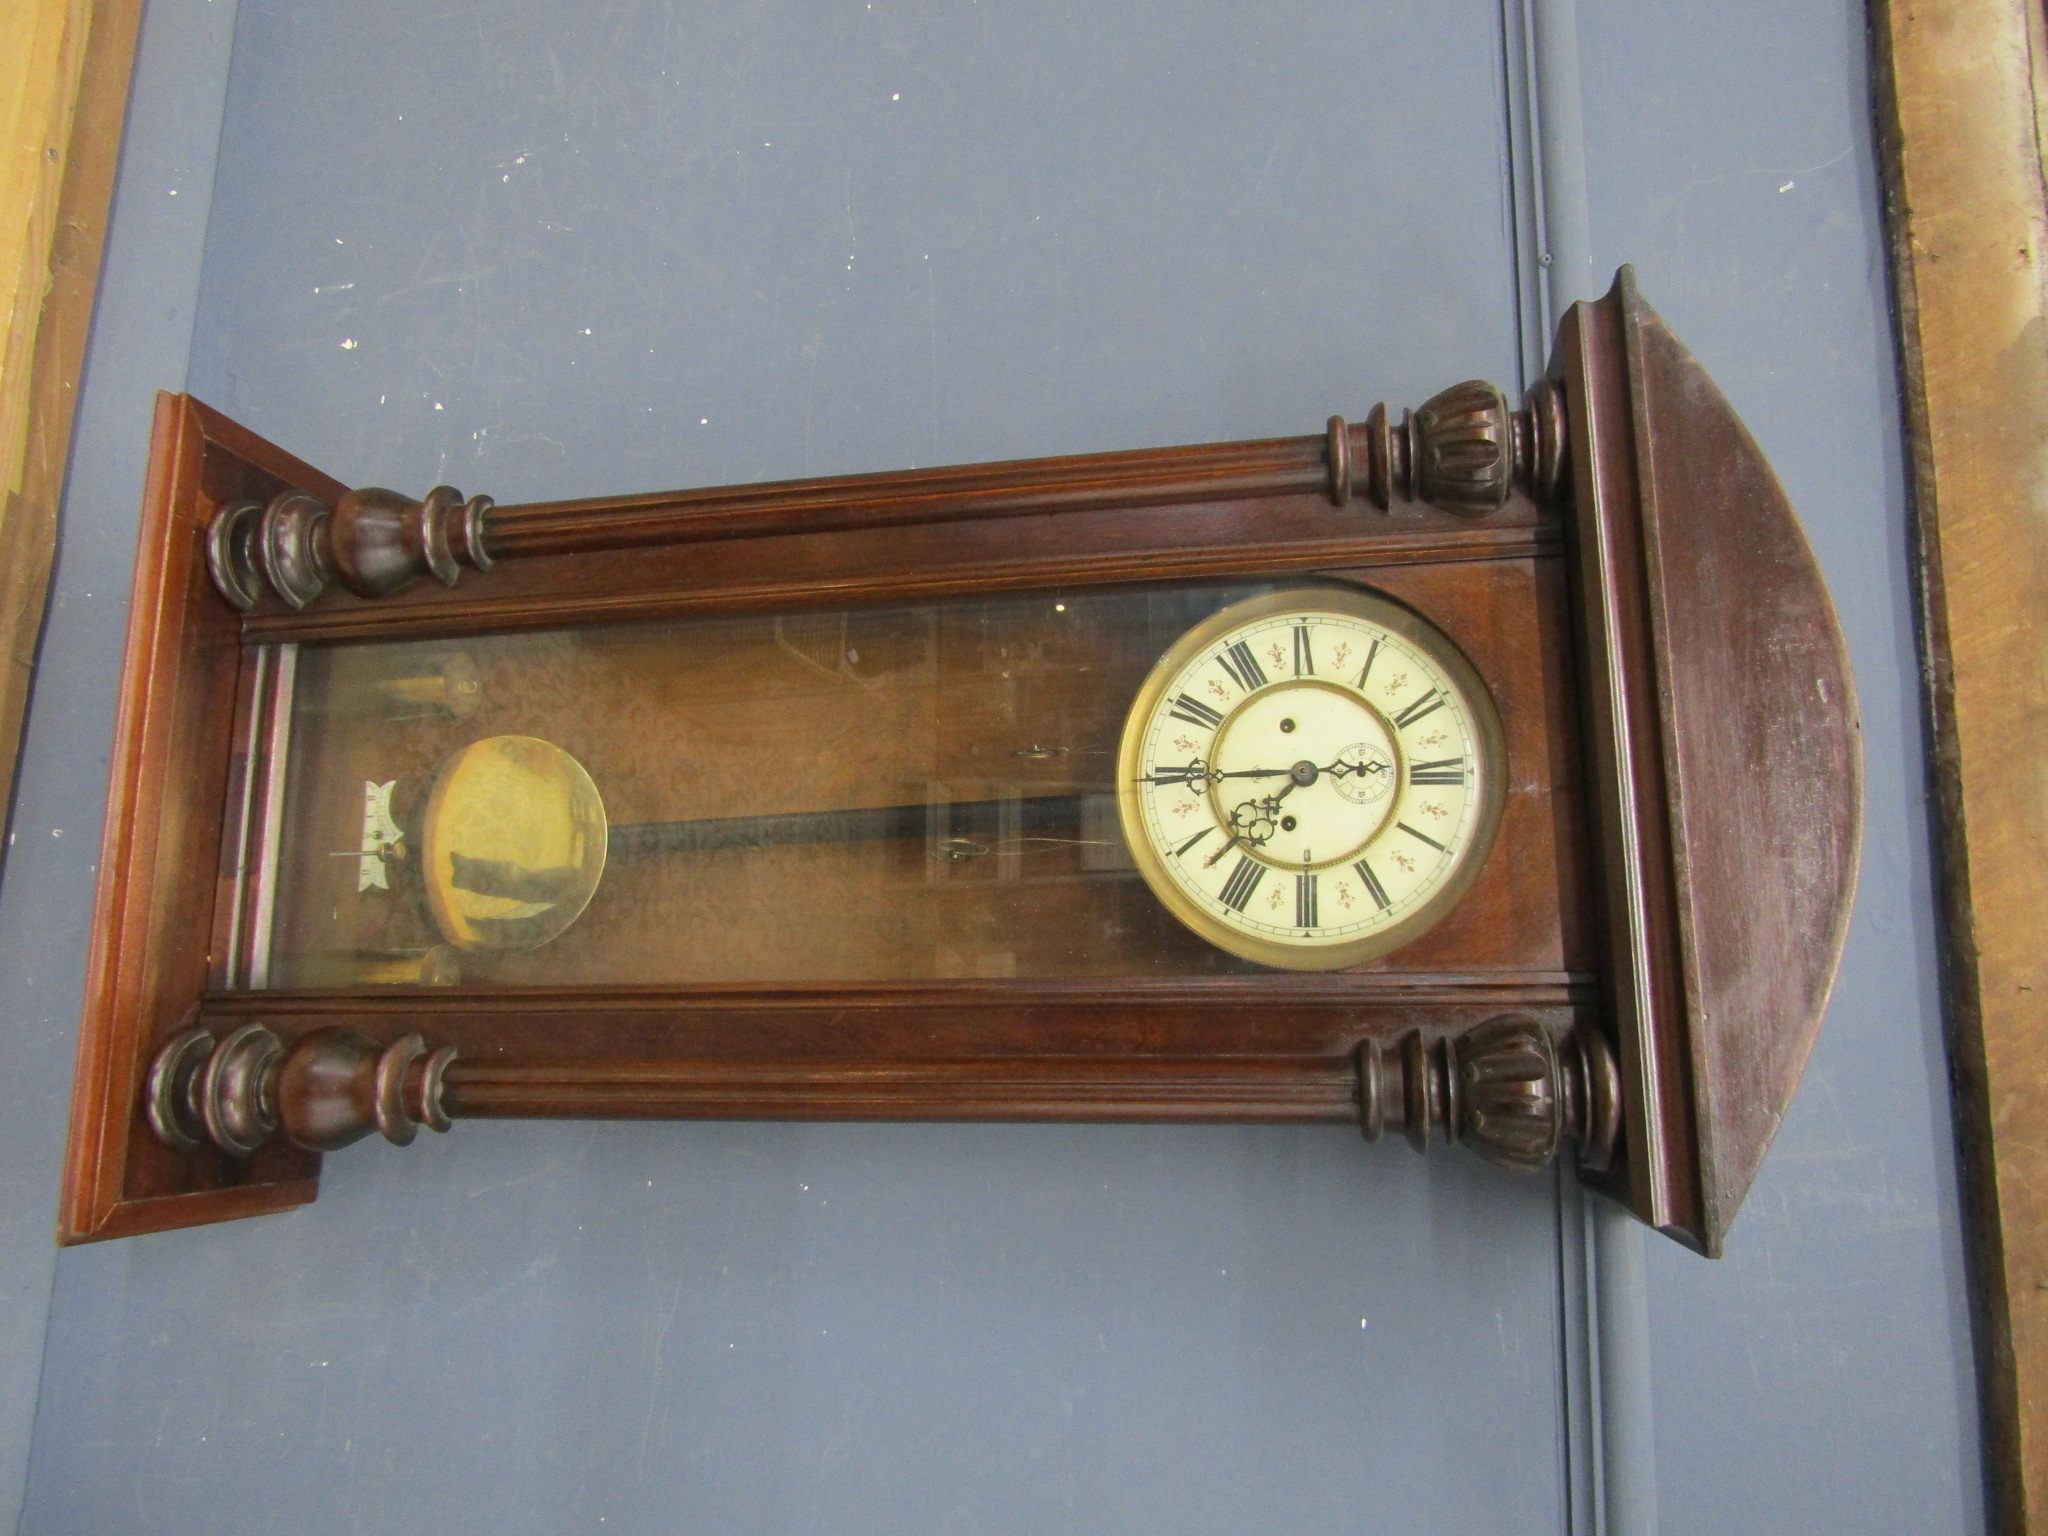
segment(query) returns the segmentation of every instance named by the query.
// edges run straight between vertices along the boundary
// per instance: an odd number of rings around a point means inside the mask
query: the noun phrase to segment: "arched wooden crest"
[[[1571,548],[1582,650],[1583,707],[1599,849],[1610,1002],[1623,1086],[1625,1159],[1607,1175],[1592,1175],[1650,1225],[1716,1255],[1789,1103],[1818,1030],[1844,942],[1858,863],[1861,821],[1860,721],[1844,642],[1812,549],[1760,449],[1695,358],[1637,293],[1632,269],[1624,267],[1607,297],[1575,307],[1562,326],[1551,373],[1563,385],[1572,438]]]

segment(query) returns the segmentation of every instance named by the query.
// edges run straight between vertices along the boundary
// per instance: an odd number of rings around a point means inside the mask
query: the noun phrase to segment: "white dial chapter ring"
[[[1504,746],[1488,692],[1463,654],[1417,615],[1382,597],[1352,587],[1314,586],[1267,594],[1226,608],[1183,636],[1164,656],[1133,705],[1120,755],[1120,810],[1139,871],[1169,910],[1203,938],[1245,958],[1295,969],[1339,968],[1384,954],[1442,918],[1469,884],[1493,839],[1504,781]]]

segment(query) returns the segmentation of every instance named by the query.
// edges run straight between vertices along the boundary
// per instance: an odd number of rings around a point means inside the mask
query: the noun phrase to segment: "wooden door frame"
[[[6,320],[5,352],[0,352],[0,806],[9,806],[56,544],[58,516],[101,266],[143,9],[142,0],[22,0],[7,10],[9,36],[0,55],[0,313]]]
[[[2048,65],[2041,0],[1873,0],[1873,75],[1896,299],[1936,824],[1946,1004],[1958,1125],[1992,1526],[2003,1534],[2048,1530],[2048,985],[2042,927],[2048,901],[2048,800],[2041,783],[2048,752],[2048,672],[2041,649],[2048,598],[2048,167]]]

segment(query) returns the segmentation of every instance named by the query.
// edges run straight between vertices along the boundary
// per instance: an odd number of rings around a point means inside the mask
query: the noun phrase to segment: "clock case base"
[[[1861,821],[1854,691],[1831,605],[1793,513],[1756,446],[1695,360],[1639,297],[1625,268],[1612,292],[1562,323],[1549,383],[1515,427],[1520,485],[1474,496],[1440,446],[1490,438],[1504,478],[1508,435],[1480,397],[1449,391],[1397,428],[1383,414],[1319,437],[514,509],[442,490],[422,503],[348,489],[187,396],[159,400],[121,701],[59,1237],[70,1243],[279,1210],[314,1197],[320,1152],[377,1129],[394,1140],[476,1116],[1336,1122],[1469,1141],[1508,1166],[1537,1166],[1576,1139],[1582,1177],[1688,1247],[1716,1254],[1789,1099],[1818,1026],[1848,917]],[[1304,573],[1364,581],[1430,613],[1481,667],[1507,722],[1518,790],[1473,896],[1432,935],[1355,973],[1072,982],[962,981],[821,987],[241,990],[229,988],[253,838],[274,765],[264,661],[280,646],[1164,580],[1283,578]],[[275,510],[261,560],[251,506]]]

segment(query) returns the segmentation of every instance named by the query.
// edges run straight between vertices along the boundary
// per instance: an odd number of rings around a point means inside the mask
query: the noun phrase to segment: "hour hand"
[[[1204,862],[1204,867],[1212,867],[1232,847],[1241,842],[1250,847],[1258,847],[1269,841],[1276,831],[1279,803],[1297,786],[1291,783],[1277,795],[1246,800],[1233,809],[1231,815],[1232,837]]]

